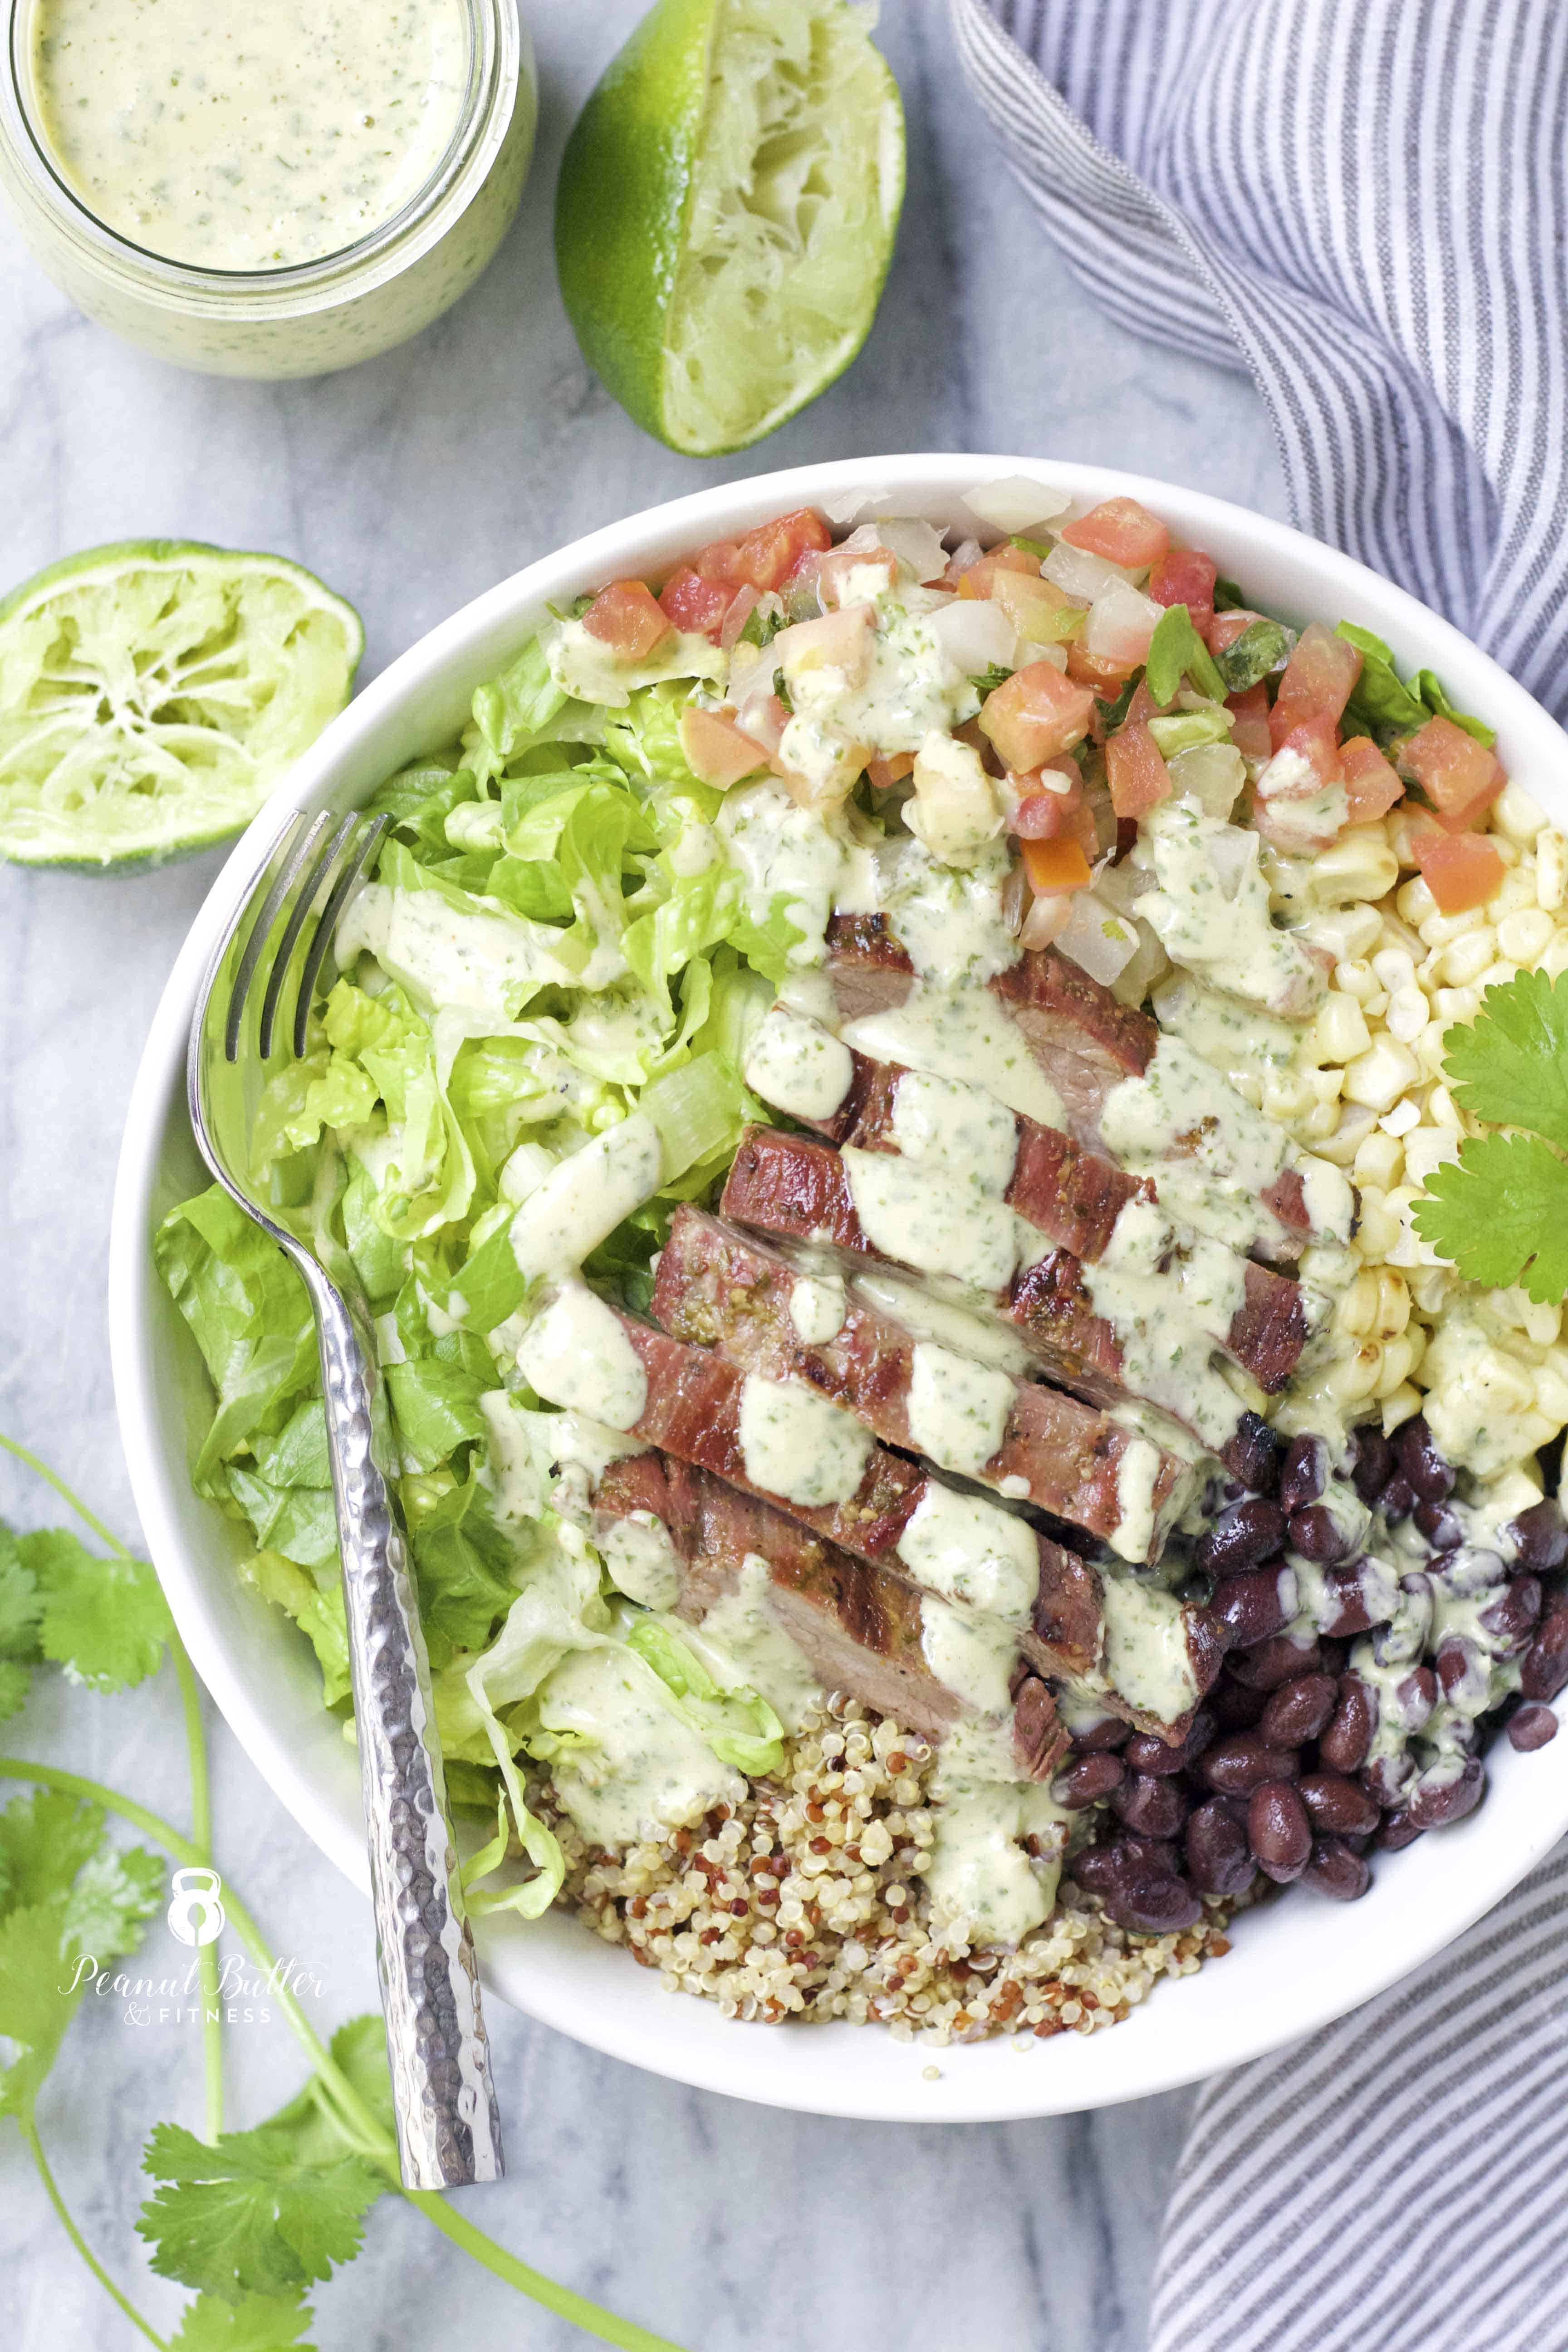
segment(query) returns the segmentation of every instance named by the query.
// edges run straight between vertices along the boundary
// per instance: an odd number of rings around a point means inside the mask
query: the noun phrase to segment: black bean
[[[1279,1506],[1288,1517],[1321,1498],[1327,1484],[1328,1449],[1321,1438],[1308,1434],[1294,1439],[1287,1452],[1281,1472],[1279,1491]]]
[[[1378,1758],[1364,1768],[1362,1783],[1376,1802],[1385,1810],[1396,1807],[1405,1800],[1415,1775],[1415,1762],[1406,1752],[1400,1752],[1394,1755]]]
[[[1255,1871],[1244,1825],[1237,1821],[1220,1800],[1211,1799],[1195,1808],[1185,1827],[1184,1850],[1188,1872],[1193,1883],[1202,1893],[1234,1897],[1251,1885]]]
[[[1439,1453],[1424,1416],[1417,1415],[1402,1425],[1394,1441],[1398,1468],[1420,1500],[1441,1503],[1452,1493],[1456,1475]]]
[[[1320,1636],[1319,1645],[1321,1670],[1337,1677],[1346,1670],[1350,1645],[1347,1640]]]
[[[1445,1638],[1436,1653],[1436,1672],[1444,1693],[1449,1696],[1480,1676],[1484,1677],[1487,1671],[1473,1643],[1461,1635],[1450,1634]]]
[[[1394,1470],[1394,1447],[1376,1423],[1360,1425],[1351,1433],[1353,1451],[1352,1477],[1357,1492],[1363,1501],[1370,1506],[1375,1503]]]
[[[1125,1769],[1120,1757],[1112,1753],[1089,1753],[1081,1756],[1067,1767],[1055,1781],[1052,1792],[1056,1801],[1070,1810],[1080,1810],[1108,1796],[1125,1779]]]
[[[1540,1748],[1556,1737],[1559,1720],[1552,1708],[1539,1702],[1528,1702],[1519,1707],[1510,1719],[1507,1727],[1509,1741],[1520,1752],[1530,1752]]]
[[[1363,1572],[1367,1564],[1360,1560],[1326,1568],[1323,1580],[1327,1605],[1331,1612],[1324,1622],[1331,1635],[1343,1639],[1369,1630],[1375,1621],[1369,1579]]]
[[[1272,1745],[1293,1749],[1318,1737],[1331,1717],[1338,1701],[1338,1686],[1335,1678],[1320,1673],[1304,1675],[1280,1685],[1272,1693],[1258,1727],[1260,1737]]]
[[[1531,1638],[1541,1613],[1543,1596],[1540,1578],[1528,1571],[1514,1578],[1497,1601],[1479,1612],[1479,1623],[1487,1633],[1507,1643],[1510,1651],[1524,1645]]]
[[[1384,1488],[1377,1503],[1377,1507],[1392,1526],[1409,1516],[1416,1501],[1416,1492],[1410,1480],[1400,1471],[1396,1471]]]
[[[1075,1730],[1072,1735],[1072,1747],[1081,1752],[1089,1753],[1120,1749],[1130,1736],[1131,1727],[1121,1718],[1108,1715],[1084,1727]]]
[[[1296,1512],[1289,1520],[1289,1535],[1291,1547],[1305,1559],[1329,1566],[1343,1560],[1353,1548],[1352,1542],[1332,1509],[1327,1504],[1316,1503]]]
[[[1463,1542],[1463,1528],[1457,1516],[1441,1503],[1421,1502],[1416,1505],[1413,1515],[1415,1526],[1436,1551],[1446,1552],[1456,1549]]]
[[[1122,1833],[1116,1841],[1114,1849],[1121,1874],[1125,1878],[1134,1870],[1149,1869],[1163,1874],[1180,1875],[1179,1850],[1173,1841],[1142,1835]]]
[[[1563,1567],[1568,1559],[1568,1523],[1557,1500],[1548,1497],[1522,1511],[1506,1531],[1515,1545],[1521,1565],[1539,1573],[1550,1573]]]
[[[1193,1887],[1176,1877],[1149,1872],[1131,1874],[1105,1897],[1105,1910],[1116,1924],[1134,1932],[1153,1935],[1173,1934],[1195,1925],[1202,1916],[1202,1902]]]
[[[1388,1814],[1384,1819],[1374,1839],[1375,1845],[1383,1850],[1396,1851],[1408,1845],[1423,1833],[1422,1825],[1411,1820],[1407,1811],[1401,1809]]]
[[[1310,1858],[1302,1877],[1302,1884],[1329,1898],[1341,1901],[1354,1901],[1365,1894],[1371,1882],[1370,1865],[1348,1844],[1337,1836],[1315,1839]]]
[[[1268,1782],[1292,1780],[1300,1776],[1300,1759],[1289,1751],[1275,1748],[1253,1733],[1243,1733],[1215,1743],[1199,1760],[1197,1775],[1208,1788],[1222,1794],[1249,1796],[1254,1790]]]
[[[1183,1828],[1190,1806],[1185,1791],[1173,1780],[1134,1773],[1110,1795],[1111,1808],[1132,1832],[1163,1839],[1175,1835]]]
[[[1134,1771],[1157,1777],[1178,1773],[1196,1759],[1213,1740],[1217,1727],[1213,1715],[1201,1708],[1194,1716],[1186,1735],[1180,1742],[1170,1746],[1151,1734],[1136,1733],[1130,1738],[1122,1753],[1127,1765]]]
[[[1317,1831],[1334,1835],[1359,1835],[1371,1833],[1377,1826],[1380,1813],[1374,1801],[1357,1782],[1346,1777],[1327,1772],[1304,1775],[1300,1784],[1301,1799]]]
[[[1396,1686],[1394,1699],[1406,1731],[1416,1732],[1422,1728],[1438,1701],[1439,1686],[1437,1676],[1430,1666],[1422,1664],[1414,1668]]]
[[[1222,1731],[1251,1728],[1259,1721],[1267,1702],[1267,1693],[1234,1679],[1234,1658],[1221,1679],[1207,1695],[1205,1703]]]
[[[1302,1646],[1290,1634],[1279,1633],[1245,1651],[1233,1652],[1227,1659],[1227,1672],[1233,1679],[1254,1691],[1266,1694],[1304,1673],[1314,1671],[1321,1655],[1315,1642]]]
[[[1521,1664],[1520,1688],[1524,1698],[1534,1701],[1548,1701],[1557,1696],[1568,1682],[1568,1599],[1556,1595]]]
[[[1480,1802],[1485,1785],[1484,1769],[1478,1757],[1469,1757],[1458,1776],[1438,1778],[1436,1771],[1420,1774],[1406,1801],[1405,1810],[1410,1819],[1423,1829],[1448,1824],[1465,1817]]]
[[[1282,1440],[1260,1416],[1249,1410],[1243,1413],[1236,1431],[1225,1448],[1225,1461],[1237,1480],[1255,1494],[1268,1494],[1273,1489],[1278,1476]]]
[[[1224,1576],[1215,1584],[1210,1605],[1213,1614],[1224,1629],[1231,1647],[1247,1650],[1278,1633],[1296,1614],[1298,1594],[1295,1572],[1281,1565]]]
[[[1285,1518],[1277,1503],[1261,1496],[1251,1496],[1229,1507],[1194,1547],[1194,1559],[1201,1570],[1225,1578],[1255,1566],[1279,1550],[1285,1537]]]
[[[1253,1856],[1268,1876],[1281,1884],[1289,1884],[1303,1874],[1311,1855],[1312,1837],[1309,1818],[1297,1790],[1285,1780],[1267,1783],[1253,1791],[1248,1807],[1247,1835]]]
[[[1321,1761],[1333,1771],[1348,1773],[1359,1770],[1365,1761],[1376,1728],[1377,1710],[1375,1695],[1359,1675],[1351,1671],[1342,1677],[1336,1711],[1318,1741]]]

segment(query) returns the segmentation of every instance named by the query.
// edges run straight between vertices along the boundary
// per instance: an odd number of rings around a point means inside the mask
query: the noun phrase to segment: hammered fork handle
[[[425,2190],[498,2179],[504,2170],[490,2061],[457,1860],[447,1828],[444,1775],[433,1710],[428,1668],[406,1550],[389,1488],[390,1436],[373,1343],[356,1302],[353,1306],[312,1261],[302,1263],[317,1319],[331,1472],[337,1505],[355,1715],[363,1783],[378,1957],[404,2183]]]

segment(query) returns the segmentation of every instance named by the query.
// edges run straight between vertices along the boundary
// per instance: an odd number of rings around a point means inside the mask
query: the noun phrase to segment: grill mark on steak
[[[921,1596],[880,1570],[844,1551],[759,1499],[738,1492],[708,1472],[653,1452],[608,1466],[595,1495],[596,1524],[601,1528],[637,1512],[650,1513],[666,1525],[679,1564],[681,1587],[677,1613],[698,1625],[721,1599],[735,1590],[747,1558],[763,1559],[769,1570],[768,1609],[828,1691],[842,1689],[910,1731],[939,1741],[967,1713],[962,1699],[933,1675],[924,1656]],[[1047,1780],[1068,1746],[1047,1685],[1025,1668],[1014,1695],[1014,1751],[1022,1776]]]

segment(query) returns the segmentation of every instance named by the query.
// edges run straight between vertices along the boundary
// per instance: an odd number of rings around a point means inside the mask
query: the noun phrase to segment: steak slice
[[[1122,1212],[1134,1201],[1153,1206],[1159,1198],[1154,1179],[1136,1177],[1077,1144],[1066,1132],[1014,1112],[1015,1159],[1002,1199],[1052,1247],[1041,1295],[1040,1337],[1065,1350],[1064,1364],[1077,1359],[1096,1385],[1086,1392],[1100,1397],[1122,1393],[1121,1354],[1114,1335],[1092,1329],[1095,1309],[1072,1262],[1096,1264],[1106,1255]],[[1244,1297],[1216,1344],[1268,1394],[1277,1393],[1292,1375],[1311,1330],[1307,1301],[1299,1283],[1239,1257],[1211,1242],[1196,1244],[1206,1266],[1230,1256],[1244,1282]],[[851,1054],[851,1088],[837,1110],[828,1119],[802,1121],[840,1146],[904,1157],[898,1131],[899,1088],[912,1076],[899,1066]],[[1179,1248],[1190,1251],[1194,1238],[1173,1228]]]
[[[1113,993],[1054,949],[1022,951],[1015,962],[986,983],[1019,1029],[1063,1105],[1066,1122],[1076,1142],[1094,1151],[1102,1149],[1101,1118],[1109,1094],[1124,1080],[1145,1076],[1162,1042],[1159,1025],[1142,1010],[1122,1005]],[[829,925],[827,968],[843,1025],[902,1005],[916,983],[912,961],[882,914],[835,916]],[[1248,1244],[1268,1259],[1292,1260],[1311,1239],[1345,1237],[1319,1232],[1300,1171],[1289,1166],[1255,1196],[1264,1212]],[[1188,1202],[1187,1214],[1200,1223],[1201,1183]],[[1235,1211],[1231,1208],[1214,1229],[1235,1233]]]
[[[608,1465],[595,1496],[598,1527],[647,1512],[665,1525],[676,1554],[680,1580],[678,1613],[695,1625],[739,1585],[747,1559],[762,1558],[768,1569],[767,1610],[829,1692],[841,1689],[910,1731],[939,1741],[969,1712],[962,1697],[938,1678],[924,1656],[923,1598],[918,1591],[826,1540],[778,1510],[677,1459],[652,1452]],[[1021,1777],[1045,1781],[1055,1769],[1068,1744],[1047,1685],[1026,1672],[1014,1691],[1014,1755]]]
[[[1193,1429],[1206,1447],[1222,1456],[1241,1426],[1247,1406],[1211,1363],[1223,1343],[1188,1310],[1184,1292],[1170,1276],[1163,1282],[1102,1283],[1127,1309],[1117,1322],[1098,1312],[1082,1261],[1067,1250],[1053,1250],[989,1296],[984,1305],[1022,1343],[1037,1370],[1102,1407],[1133,1397],[1151,1402]],[[896,1255],[878,1249],[864,1229],[846,1162],[830,1147],[812,1139],[754,1127],[745,1130],[721,1204],[725,1217],[781,1241],[829,1248],[853,1260],[900,1265],[944,1281],[925,1253]],[[1225,1352],[1245,1356],[1280,1383],[1299,1358],[1306,1334],[1306,1307],[1294,1285],[1211,1244],[1201,1244],[1191,1265],[1201,1279],[1217,1251],[1225,1281],[1242,1274],[1242,1298],[1223,1328]]]

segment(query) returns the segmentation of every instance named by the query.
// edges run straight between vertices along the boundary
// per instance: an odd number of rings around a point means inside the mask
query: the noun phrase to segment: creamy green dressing
[[[793,1284],[789,1302],[790,1319],[804,1345],[818,1347],[829,1344],[842,1328],[847,1315],[847,1296],[844,1278],[834,1275],[811,1275],[803,1276]]]
[[[1123,1206],[1101,1259],[1083,1267],[1083,1281],[1095,1312],[1112,1327],[1121,1351],[1127,1388],[1184,1421],[1216,1451],[1233,1435],[1241,1407],[1239,1398],[1214,1360],[1215,1347],[1227,1338],[1235,1315],[1245,1299],[1245,1262],[1225,1245],[1199,1238],[1178,1248],[1170,1224],[1156,1205],[1134,1199]]]
[[[972,1712],[982,1717],[1000,1717],[1010,1707],[1009,1679],[1018,1654],[1015,1631],[1004,1622],[929,1594],[921,1602],[921,1646],[924,1658],[935,1677]]]
[[[1011,1375],[928,1341],[918,1341],[913,1349],[907,1410],[910,1438],[915,1448],[943,1468],[963,1475],[977,1476],[1001,1446],[1014,1402],[1015,1384]]]
[[[776,1381],[752,1372],[743,1381],[739,1418],[739,1433],[747,1479],[763,1491],[810,1507],[847,1502],[856,1494],[864,1477],[872,1443],[869,1433],[849,1414],[800,1381]]]
[[[613,1582],[624,1595],[646,1609],[666,1612],[675,1609],[681,1594],[680,1563],[665,1524],[654,1513],[638,1510],[615,1521],[598,1536],[598,1546]]]
[[[819,1024],[779,1003],[769,1010],[749,1045],[742,1072],[747,1085],[763,1101],[805,1122],[830,1119],[848,1094],[854,1074],[850,1048]]]
[[[1042,1786],[1017,1780],[1008,1724],[996,1719],[956,1726],[942,1743],[931,1786],[940,1802],[933,1849],[922,1873],[931,1905],[933,1929],[940,1934],[961,1934],[971,1945],[1016,1944],[1047,1918],[1053,1907],[1071,1817]],[[1037,1857],[1026,1849],[1026,1838],[1038,1848]]]
[[[982,1087],[1001,1103],[1045,1126],[1061,1128],[1067,1116],[1060,1095],[1043,1073],[1017,1026],[988,990],[970,987],[955,992],[917,983],[902,1006],[864,1015],[845,1024],[840,1034],[846,1045],[872,1058]]]
[[[636,689],[673,679],[714,679],[723,676],[727,656],[704,634],[672,632],[656,646],[651,656],[639,661],[625,660],[578,619],[552,623],[541,635],[551,676],[574,698],[610,708],[626,708]]]
[[[510,1238],[519,1266],[525,1275],[560,1281],[572,1273],[624,1220],[658,1191],[663,1150],[657,1128],[646,1113],[637,1112],[624,1121],[604,1131],[557,1166],[525,1199],[511,1220]]]
[[[1110,1574],[1103,1579],[1102,1601],[1104,1633],[1100,1671],[1106,1685],[1132,1706],[1164,1722],[1173,1722],[1196,1705],[1200,1695],[1189,1652],[1182,1607],[1174,1596],[1161,1587]]]
[[[1001,1197],[1011,1180],[1016,1160],[1017,1134],[1014,1115],[980,1087],[949,1077],[911,1071],[900,1078],[893,1091],[891,1134],[904,1158],[918,1166],[931,1166],[968,1180],[985,1192]]]
[[[896,1547],[899,1559],[914,1580],[941,1598],[984,1611],[1014,1627],[1028,1624],[1039,1588],[1038,1540],[1026,1520],[980,1496],[959,1492],[931,1478]]]
[[[1010,1283],[1021,1257],[1019,1219],[1003,1202],[981,1192],[970,1179],[907,1161],[900,1156],[846,1146],[841,1157],[857,1215],[868,1240],[880,1254],[925,1274],[944,1276],[984,1293],[999,1293]]]
[[[560,932],[499,908],[474,911],[453,906],[439,890],[405,890],[374,882],[362,887],[343,915],[333,947],[341,968],[349,970],[356,954],[365,950],[423,1006],[475,1013],[504,1024],[542,984],[573,989],[604,987],[626,973],[618,948],[598,944],[583,968],[574,969],[559,956]]]
[[[679,1718],[665,1702],[663,1683],[636,1653],[620,1644],[606,1644],[569,1655],[549,1676],[539,1696],[539,1718],[546,1732],[578,1734],[583,1745],[564,1747],[552,1759],[549,1771],[557,1797],[577,1827],[594,1844],[614,1849],[635,1843],[644,1832],[689,1826],[720,1803],[738,1804],[747,1787],[740,1773],[720,1762],[705,1740]]]
[[[202,0],[37,0],[32,17],[31,75],[38,122],[62,173],[93,215],[125,238],[170,259],[212,270],[264,271],[313,261],[358,243],[416,199],[437,170],[463,117],[469,73],[469,26],[462,0],[269,0],[244,11]]]
[[[590,1416],[613,1429],[625,1432],[643,1417],[647,1404],[647,1373],[617,1315],[582,1281],[566,1282],[522,1333],[517,1350],[518,1367],[540,1398]]]
[[[1117,1555],[1134,1563],[1147,1559],[1156,1532],[1155,1496],[1162,1463],[1162,1451],[1151,1439],[1134,1434],[1124,1447],[1118,1465],[1117,1482],[1118,1522],[1109,1539]]]
[[[1326,977],[1298,940],[1273,924],[1268,882],[1259,864],[1259,835],[1205,814],[1191,801],[1172,799],[1142,818],[1132,862],[1153,876],[1158,887],[1139,896],[1136,911],[1152,927],[1172,961],[1258,1006],[1303,1017],[1314,1011],[1327,992]]]
[[[751,1553],[744,1559],[733,1588],[710,1606],[696,1633],[683,1626],[682,1634],[704,1656],[725,1688],[746,1685],[768,1702],[789,1734],[796,1734],[825,1698],[819,1676],[775,1616],[770,1604],[772,1571],[766,1559]]]

